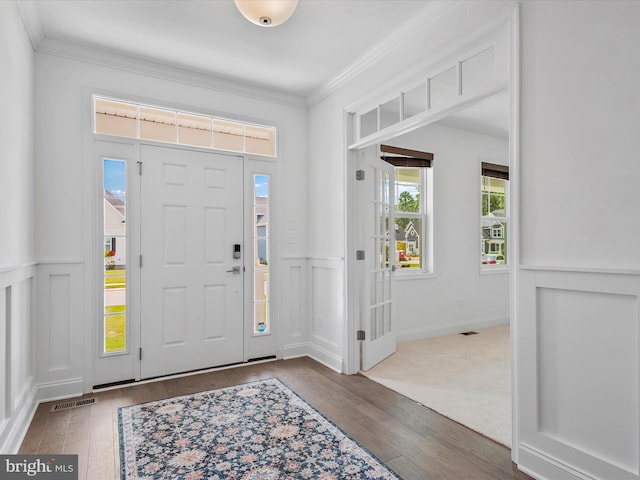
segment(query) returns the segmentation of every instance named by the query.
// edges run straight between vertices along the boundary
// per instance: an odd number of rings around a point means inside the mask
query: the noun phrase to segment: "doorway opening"
[[[391,321],[394,338],[403,348],[413,342],[429,339],[442,342],[448,334],[468,344],[488,338],[487,330],[505,328],[500,337],[504,369],[500,375],[506,385],[501,408],[505,421],[504,436],[500,438],[484,433],[510,447],[512,440],[512,388],[510,330],[514,309],[512,304],[515,267],[517,263],[516,219],[511,216],[509,194],[514,185],[507,178],[495,179],[486,173],[482,166],[495,165],[509,169],[516,160],[515,115],[517,110],[511,85],[515,77],[512,31],[502,26],[492,34],[411,82],[389,87],[385,91],[397,91],[398,95],[363,100],[348,109],[347,121],[350,142],[347,169],[353,189],[359,186],[351,170],[362,169],[360,162],[366,151],[382,143],[396,147],[433,152],[436,159],[431,169],[433,178],[432,229],[433,264],[428,270],[412,275],[401,275],[396,271],[393,279]],[[348,317],[355,330],[366,329],[370,321],[366,301],[368,286],[364,270],[354,255],[350,262]],[[400,373],[412,376],[416,380],[405,382],[415,388],[429,372],[440,370],[451,378],[456,377],[455,372],[447,371],[452,362],[424,366],[415,360],[402,360],[392,372],[386,385],[399,391]],[[350,372],[367,370],[365,376],[378,368],[359,361],[356,352],[367,345],[367,335],[354,335],[349,354]],[[397,239],[392,257],[399,263],[406,260],[409,244],[414,249],[420,231],[406,229],[406,239]],[[367,239],[367,225],[360,224],[349,230],[347,248],[349,253],[360,251],[362,239]],[[355,220],[367,214],[367,204],[356,194],[349,191],[349,216]],[[405,194],[406,208],[417,198]],[[414,217],[414,213],[394,212],[406,217]],[[458,335],[469,331],[477,331],[477,335]],[[422,401],[405,390],[404,395]],[[465,356],[470,350],[463,348],[460,355]],[[483,210],[483,200],[487,200],[487,209]],[[403,230],[395,221],[394,229]]]

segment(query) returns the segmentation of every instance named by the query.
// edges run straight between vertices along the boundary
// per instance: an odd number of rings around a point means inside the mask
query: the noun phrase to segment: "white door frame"
[[[509,133],[509,146],[511,226],[508,233],[511,256],[509,264],[510,282],[510,321],[512,400],[512,449],[511,458],[517,464],[519,455],[518,410],[518,306],[517,299],[520,258],[520,207],[519,202],[520,126],[520,7],[516,3],[512,12],[496,30],[505,25],[509,28]],[[408,131],[389,129],[388,133],[378,135],[368,143],[360,143],[355,150],[348,147],[355,143],[357,130],[355,113],[364,101],[358,101],[344,109],[343,113],[345,162],[344,169],[346,194],[345,237],[346,266],[344,282],[346,286],[346,320],[344,330],[344,372],[350,374],[358,373],[360,363],[359,343],[356,337],[361,315],[358,297],[358,266],[356,262],[357,234],[354,230],[359,209],[355,175],[355,168],[358,151],[370,144],[387,141]],[[460,105],[448,109],[444,109],[437,115],[411,125],[412,130],[431,124],[460,109]],[[379,91],[385,91],[394,86],[392,80],[388,84],[380,87]]]
[[[102,173],[99,166],[101,158],[110,156],[127,160],[128,199],[139,205],[139,184],[135,189],[131,188],[133,181],[139,181],[136,173],[142,145],[167,146],[167,143],[108,136],[90,133],[90,144],[83,150],[90,152],[91,163],[85,171],[85,197],[92,199],[85,212],[85,219],[88,230],[86,251],[87,258],[85,276],[88,294],[85,300],[85,308],[88,313],[84,336],[85,342],[84,393],[92,392],[93,386],[102,383],[97,376],[100,337],[102,332],[97,323],[103,314],[102,305],[104,286],[97,277],[104,269],[100,248],[103,231],[102,219],[103,199]],[[243,254],[245,268],[244,283],[244,362],[254,358],[270,356],[281,357],[279,338],[277,288],[280,279],[278,266],[279,252],[278,248],[279,228],[278,206],[279,199],[277,171],[275,158],[211,149],[204,149],[208,153],[243,157],[244,207],[244,253],[251,252],[253,207],[249,194],[254,172],[270,175],[270,222],[272,223],[270,249],[271,264],[269,269],[270,283],[270,309],[272,330],[269,336],[256,336],[252,335],[253,287],[253,272],[248,255]],[[140,269],[137,263],[130,260],[140,252],[140,234],[130,228],[127,233],[128,258],[131,265],[128,270],[127,310],[128,347],[126,357],[114,355],[109,363],[122,370],[121,380],[131,379],[140,380],[140,360],[137,354],[141,342],[140,335],[139,299]],[[129,208],[127,214],[129,223],[139,225],[139,208]],[[201,151],[198,147],[168,145],[174,148]],[[87,99],[92,97],[87,91]]]

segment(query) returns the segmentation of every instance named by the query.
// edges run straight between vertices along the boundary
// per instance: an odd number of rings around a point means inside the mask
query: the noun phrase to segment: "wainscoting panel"
[[[549,478],[640,479],[640,275],[626,272],[595,272],[524,268],[520,271],[519,324],[518,328],[520,423],[520,463],[523,469],[547,474]]]
[[[282,319],[281,325],[282,359],[304,356],[308,354],[308,331],[307,324],[310,317],[309,308],[309,292],[308,288],[309,260],[305,257],[287,257],[282,260],[282,267],[283,277],[280,302]]]
[[[5,387],[0,394],[0,453],[16,453],[37,406],[36,399],[34,331],[35,320],[33,313],[34,278],[36,269],[33,265],[9,267],[0,271],[0,379]]]
[[[344,323],[344,290],[343,263],[342,259],[325,258],[327,259],[311,259],[310,263],[311,277],[311,314],[312,314],[309,355],[333,369],[338,371],[342,370]]]
[[[38,368],[39,400],[49,400],[82,394],[83,386],[84,323],[82,314],[84,302],[83,264],[70,263],[50,263],[38,265],[37,284],[37,328],[36,345],[38,352]]]

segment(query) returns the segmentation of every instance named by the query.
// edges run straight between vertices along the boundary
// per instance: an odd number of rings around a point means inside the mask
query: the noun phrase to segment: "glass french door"
[[[395,242],[394,200],[394,167],[378,158],[374,146],[359,152],[359,168],[364,178],[358,182],[358,191],[360,215],[360,245],[364,247],[364,259],[360,261],[359,271],[361,291],[360,324],[365,336],[362,346],[361,369],[366,371],[396,351],[396,341],[393,329],[393,310],[395,258]]]

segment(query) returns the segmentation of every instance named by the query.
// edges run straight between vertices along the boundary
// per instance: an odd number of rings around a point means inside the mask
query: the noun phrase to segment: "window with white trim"
[[[395,261],[397,268],[396,273],[402,274],[409,273],[428,273],[431,262],[429,257],[431,249],[429,240],[428,203],[429,193],[427,187],[431,169],[418,167],[395,167],[394,179],[395,183]]]
[[[509,204],[508,200],[509,180],[509,166],[494,164],[482,162],[481,187],[481,264],[483,268],[490,269],[508,264],[508,248],[507,237],[509,218]]]

